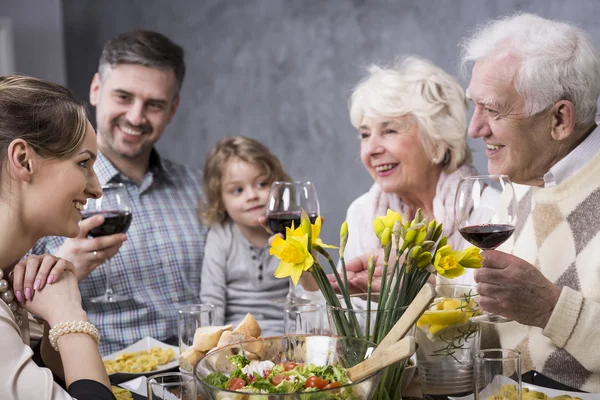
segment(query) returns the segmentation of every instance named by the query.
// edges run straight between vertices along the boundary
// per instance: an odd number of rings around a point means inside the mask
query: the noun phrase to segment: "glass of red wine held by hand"
[[[299,227],[301,220],[301,214],[303,210],[308,214],[311,223],[314,223],[320,212],[319,203],[315,186],[310,182],[302,182],[298,181],[292,182],[276,181],[272,183],[266,210],[267,225],[272,232],[276,234],[282,234],[285,239],[286,228],[291,228],[293,223],[295,228]],[[290,286],[288,294],[285,299],[276,299],[275,302],[283,302],[291,304],[309,302],[296,296],[294,284],[290,282]]]
[[[99,214],[105,218],[103,224],[90,230],[88,234],[93,237],[107,236],[115,234],[124,233],[128,230],[132,220],[132,209],[130,199],[125,185],[121,183],[110,183],[102,186],[102,197],[88,200],[83,212],[83,219],[89,218]],[[113,303],[128,300],[127,296],[114,293],[111,284],[111,263],[108,258],[104,264],[106,275],[106,285],[105,294],[91,299],[92,303]]]
[[[495,249],[506,241],[514,232],[517,215],[517,203],[514,188],[508,176],[502,175],[483,175],[461,178],[457,190],[455,202],[455,220],[460,234],[470,243],[483,250]],[[507,318],[494,314],[485,314],[472,318],[472,322],[485,323],[491,323],[510,322]]]

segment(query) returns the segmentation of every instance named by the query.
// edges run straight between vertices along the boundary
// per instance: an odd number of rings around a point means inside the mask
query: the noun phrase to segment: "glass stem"
[[[106,285],[105,296],[107,299],[111,299],[114,293],[112,289],[111,282],[111,275],[112,277],[111,268],[111,263],[110,259],[107,259],[105,265],[107,275],[106,280]]]
[[[287,302],[292,304],[296,302],[295,288],[291,278],[289,278],[289,288],[287,296]]]

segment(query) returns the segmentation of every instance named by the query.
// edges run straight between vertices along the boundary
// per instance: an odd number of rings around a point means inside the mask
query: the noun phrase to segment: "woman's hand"
[[[23,303],[23,307],[29,312],[42,319],[48,322],[49,326],[53,326],[59,322],[72,320],[79,321],[87,321],[87,316],[82,307],[81,302],[81,296],[78,286],[78,282],[73,272],[70,270],[62,273],[61,278],[37,293],[31,300],[27,300]]]
[[[346,262],[346,270],[348,282],[348,289],[351,294],[362,293],[366,293],[368,288],[368,261],[372,254],[374,256],[376,265],[372,281],[372,292],[377,294],[380,290],[381,282],[383,274],[383,261],[379,262],[379,261],[384,259],[383,251],[382,250],[377,253],[371,254],[364,254]],[[327,276],[335,291],[339,292],[339,288],[335,277],[332,273]],[[342,271],[339,276],[343,276]],[[387,272],[390,273],[391,267]]]
[[[74,267],[72,263],[66,260],[47,254],[41,255],[31,255],[17,264],[14,268],[11,275],[12,285],[16,297],[19,302],[32,299],[35,291],[43,289],[46,283],[51,284],[59,280],[64,271],[74,271]]]

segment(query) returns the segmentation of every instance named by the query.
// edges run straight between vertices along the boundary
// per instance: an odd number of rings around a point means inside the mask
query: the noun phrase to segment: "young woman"
[[[40,237],[51,235],[76,236],[80,230],[78,224],[82,217],[81,210],[87,199],[101,197],[101,189],[92,167],[97,153],[95,132],[87,119],[85,106],[77,101],[68,90],[58,85],[27,76],[0,76],[0,216],[0,308],[0,373],[3,377],[0,392],[0,399],[113,399],[109,381],[97,345],[99,338],[97,329],[87,321],[87,316],[82,307],[76,277],[70,272],[72,264],[51,256],[33,256],[22,262],[18,262]],[[40,346],[41,366],[33,361],[33,352],[29,345],[29,323],[26,310],[44,322],[46,328]],[[64,380],[69,391],[64,391],[53,379],[52,372]]]

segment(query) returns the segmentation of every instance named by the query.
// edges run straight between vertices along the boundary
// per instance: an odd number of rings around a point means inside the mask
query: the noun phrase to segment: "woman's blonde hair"
[[[410,56],[397,63],[394,67],[386,68],[374,65],[369,68],[367,76],[355,87],[350,100],[350,120],[357,130],[365,116],[377,118],[389,118],[412,115],[419,125],[420,138],[426,153],[433,164],[442,164],[446,173],[451,173],[463,164],[471,162],[471,153],[466,142],[468,103],[463,89],[456,79],[429,61],[415,56]]]
[[[42,157],[58,159],[68,157],[76,151],[84,140],[88,121],[85,104],[77,100],[70,91],[62,86],[36,78],[22,75],[0,76],[0,172],[6,160],[8,146],[14,139],[21,139],[25,141]]]
[[[258,141],[244,136],[225,137],[208,153],[203,172],[203,196],[199,208],[199,217],[206,226],[222,223],[229,219],[223,203],[221,193],[224,168],[230,160],[236,158],[248,163],[256,165],[265,172],[267,184],[276,181],[291,181],[290,177],[285,171],[279,159],[264,145]]]

